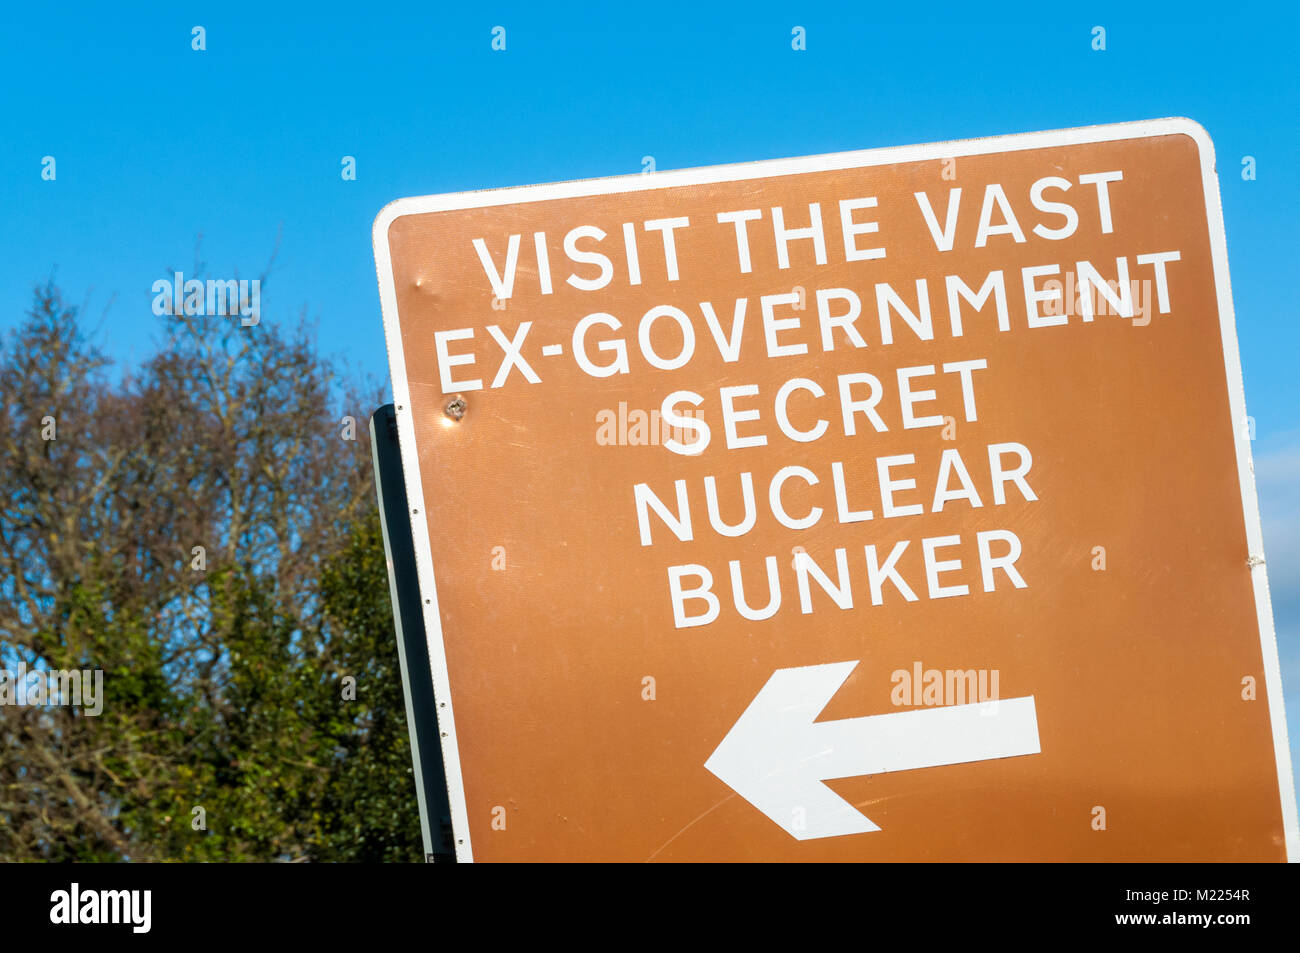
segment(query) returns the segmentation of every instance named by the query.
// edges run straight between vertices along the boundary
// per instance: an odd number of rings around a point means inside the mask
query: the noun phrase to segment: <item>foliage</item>
[[[0,667],[103,670],[104,710],[97,718],[64,706],[0,708],[0,860],[415,860],[420,856],[419,827],[365,422],[379,395],[361,398],[314,349],[304,326],[286,332],[266,320],[249,328],[228,317],[165,316],[159,351],[139,367],[110,380],[111,363],[91,344],[54,284],[45,284],[0,354],[0,400],[7,409],[0,439]],[[355,440],[343,439],[343,414],[356,417]],[[344,676],[356,679],[355,700],[344,698]]]

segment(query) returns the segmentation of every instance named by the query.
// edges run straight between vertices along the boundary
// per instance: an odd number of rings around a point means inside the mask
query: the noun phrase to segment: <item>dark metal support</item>
[[[448,795],[422,610],[394,406],[390,404],[377,408],[369,423],[390,590],[406,706],[406,713],[416,779],[424,850],[427,862],[456,862]]]

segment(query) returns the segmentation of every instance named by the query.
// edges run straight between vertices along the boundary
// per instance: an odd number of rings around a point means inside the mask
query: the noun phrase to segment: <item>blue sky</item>
[[[279,256],[261,300],[266,320],[293,319],[301,309],[318,322],[320,346],[381,379],[387,376],[369,226],[383,204],[402,196],[637,172],[648,154],[664,169],[1180,115],[1202,122],[1216,142],[1248,407],[1257,424],[1256,457],[1293,747],[1300,738],[1300,427],[1295,366],[1300,330],[1287,277],[1297,273],[1296,211],[1300,209],[1300,80],[1293,47],[1300,16],[1293,5],[1154,5],[1136,14],[1120,3],[1002,5],[994,16],[942,4],[909,4],[903,13],[878,13],[879,4],[750,3],[706,10],[704,5],[610,4],[546,8],[533,4],[272,5],[230,3],[151,5],[6,5],[0,16],[0,92],[6,129],[0,160],[4,225],[0,235],[0,327],[20,317],[35,283],[51,275],[101,322],[97,340],[127,362],[147,354],[158,323],[150,308],[152,281],[174,269],[192,271],[197,239],[213,273],[257,275],[280,238]],[[807,29],[807,51],[792,52],[789,35],[796,24]],[[1257,179],[1243,182],[1239,162],[1248,154],[1257,160]],[[357,180],[341,180],[340,159],[356,157]],[[507,51],[491,51],[491,30],[506,27]],[[206,28],[206,51],[190,49],[195,24]],[[56,181],[41,180],[41,159],[56,158]],[[1106,51],[1091,49],[1091,30],[1106,28]]]

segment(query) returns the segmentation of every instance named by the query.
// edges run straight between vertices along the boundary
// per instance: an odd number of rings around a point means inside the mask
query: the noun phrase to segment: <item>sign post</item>
[[[419,590],[456,855],[460,860],[1297,860],[1300,845],[1212,146],[1200,125],[1168,120],[411,199],[380,212],[374,239]]]
[[[417,571],[393,404],[378,408],[370,419],[371,443],[388,576],[418,800],[425,857],[428,862],[455,862],[455,854],[445,774],[442,761],[436,702],[430,677],[428,648],[417,582]]]

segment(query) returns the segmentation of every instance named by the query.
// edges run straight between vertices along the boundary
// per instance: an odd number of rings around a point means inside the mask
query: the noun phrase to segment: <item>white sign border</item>
[[[1277,645],[1265,566],[1262,534],[1230,284],[1225,233],[1213,144],[1206,130],[1194,120],[1178,117],[964,140],[884,148],[555,183],[406,198],[389,203],[379,212],[373,227],[373,243],[406,488],[411,509],[413,538],[447,782],[457,861],[472,862],[473,854],[427,519],[398,314],[388,235],[391,224],[401,216],[575,197],[623,193],[805,173],[1171,135],[1187,135],[1197,143],[1201,164],[1225,364],[1248,549],[1254,563],[1252,572],[1288,860],[1300,863],[1300,835]]]

